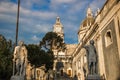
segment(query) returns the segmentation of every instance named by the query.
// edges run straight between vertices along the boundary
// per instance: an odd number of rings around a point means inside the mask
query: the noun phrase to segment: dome
[[[94,23],[95,20],[94,19],[91,8],[88,8],[87,10],[86,17],[83,21],[81,25],[83,25],[80,27],[85,27],[89,26]]]
[[[87,19],[83,20],[82,24],[84,28],[85,27],[94,23],[94,21],[95,21],[93,17],[88,17],[90,18],[85,18]]]

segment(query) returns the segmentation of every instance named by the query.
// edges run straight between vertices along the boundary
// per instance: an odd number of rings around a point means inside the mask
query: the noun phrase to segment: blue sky
[[[65,42],[69,44],[78,43],[78,38],[77,33],[79,29],[80,24],[82,21],[86,16],[86,11],[89,6],[92,10],[94,15],[98,7],[99,8],[101,9],[106,0],[21,0],[20,14],[19,31],[18,40],[23,40],[25,43],[30,44],[37,44],[43,37],[46,33],[53,30],[53,26],[55,23],[57,15],[58,16],[60,17],[61,21],[62,25],[63,23],[65,38]],[[16,20],[17,10],[17,0],[0,0],[0,33],[8,39],[12,39],[14,42],[15,40]]]

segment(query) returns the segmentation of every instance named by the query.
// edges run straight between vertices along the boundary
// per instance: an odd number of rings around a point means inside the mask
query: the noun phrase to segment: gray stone
[[[86,80],[101,80],[101,77],[99,75],[95,74],[96,75],[88,75],[86,78]]]
[[[87,54],[88,67],[89,74],[94,74],[98,73],[97,70],[97,62],[98,58],[97,60],[97,54],[96,49],[94,45],[94,41],[92,40],[90,40],[90,45],[84,46],[85,50],[86,48],[87,53],[86,56]]]
[[[25,80],[25,77],[23,76],[12,76],[10,80]]]

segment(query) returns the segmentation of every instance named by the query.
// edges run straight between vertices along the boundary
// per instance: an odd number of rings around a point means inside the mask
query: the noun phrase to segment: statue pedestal
[[[23,76],[18,76],[14,75],[16,76],[12,76],[10,80],[25,80],[25,77]]]
[[[96,74],[92,75],[88,75],[85,80],[101,80],[101,79],[100,75]]]

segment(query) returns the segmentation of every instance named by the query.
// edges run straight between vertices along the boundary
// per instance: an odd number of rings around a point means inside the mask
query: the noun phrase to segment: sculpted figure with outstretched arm
[[[97,56],[96,49],[94,45],[94,41],[92,40],[91,39],[90,43],[91,44],[83,47],[85,48],[87,52],[88,66],[89,74],[96,74],[97,72]]]

